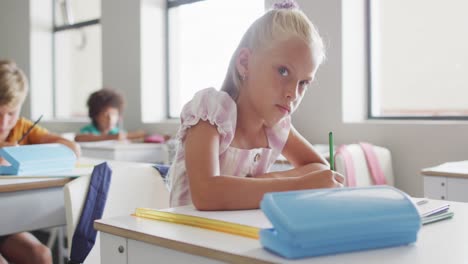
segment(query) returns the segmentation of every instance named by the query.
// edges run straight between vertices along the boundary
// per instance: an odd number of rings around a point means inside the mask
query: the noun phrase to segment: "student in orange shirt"
[[[28,84],[26,76],[23,72],[14,62],[6,60],[0,60],[0,147],[31,144],[60,143],[72,149],[78,157],[80,154],[80,150],[77,144],[50,132],[44,128],[36,125],[25,138],[18,142],[24,134],[34,123],[29,120],[20,116],[20,111],[28,91]],[[25,232],[4,236],[0,236],[0,264],[11,262],[14,263],[52,263],[50,249],[44,245],[31,234]],[[0,158],[0,163],[5,164],[4,160]]]

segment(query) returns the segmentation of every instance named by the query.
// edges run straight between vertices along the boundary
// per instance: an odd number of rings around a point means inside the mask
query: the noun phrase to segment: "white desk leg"
[[[101,249],[101,264],[128,264],[127,257],[128,252],[127,247],[127,239],[122,237],[116,236],[102,232],[100,233]]]

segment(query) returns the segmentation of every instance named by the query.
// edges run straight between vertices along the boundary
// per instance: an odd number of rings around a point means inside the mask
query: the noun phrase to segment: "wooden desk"
[[[0,175],[0,235],[15,233],[24,231],[28,231],[66,225],[63,186],[74,178],[72,177],[60,177],[34,176],[30,177],[26,176],[8,176]],[[94,165],[100,163],[100,160],[89,159],[83,158],[78,161],[78,165],[75,171],[71,172],[70,175],[89,175],[92,171]],[[50,173],[49,176],[54,175],[58,176],[58,173]]]
[[[84,142],[80,144],[82,152],[82,156],[90,158],[94,158],[106,160],[130,161],[134,162],[157,163],[168,163],[168,152],[166,144],[144,143],[130,143],[115,141],[102,141],[100,142]]]
[[[25,231],[35,230],[57,226],[65,225],[65,215],[63,193],[63,186],[72,179],[68,178],[32,178],[30,179],[20,178],[3,179],[0,179],[0,210],[1,214],[0,221],[0,235],[3,235]]]
[[[38,178],[25,176],[0,176],[0,235],[15,233],[23,231],[29,231],[46,228],[66,225],[63,185],[74,179],[71,177],[66,178],[60,177],[55,177],[51,178],[43,177]],[[81,158],[78,162],[77,175],[90,175],[94,165],[104,162],[101,160],[85,158]],[[111,168],[118,167],[128,167],[136,164],[135,162],[115,161],[107,162]]]
[[[95,228],[101,232],[101,259],[103,264],[115,263],[119,264],[152,263],[156,260],[161,263],[218,263],[222,262],[237,263],[315,263],[319,264],[352,263],[397,263],[401,264],[410,263],[468,263],[468,257],[468,209],[468,204],[453,202],[449,202],[452,210],[455,214],[454,218],[435,223],[422,227],[419,233],[417,242],[408,246],[397,247],[348,253],[319,257],[308,258],[297,260],[289,260],[273,254],[263,248],[258,240],[243,237],[194,227],[144,219],[131,216],[125,216],[95,221]]]
[[[424,186],[424,195],[429,198],[464,202],[468,202],[468,161],[460,161],[458,162],[450,162],[442,164],[438,166],[424,169],[420,172],[423,176]]]

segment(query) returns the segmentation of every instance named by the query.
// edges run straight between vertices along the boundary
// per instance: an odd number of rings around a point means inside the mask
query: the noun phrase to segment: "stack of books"
[[[421,218],[421,223],[424,225],[440,221],[445,219],[449,219],[453,217],[454,213],[450,211],[450,205],[444,201],[438,200],[417,199],[413,199],[415,200],[416,207]]]

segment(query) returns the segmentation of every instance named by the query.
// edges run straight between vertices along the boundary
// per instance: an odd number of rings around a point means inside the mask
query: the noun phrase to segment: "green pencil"
[[[333,137],[333,133],[331,132],[329,132],[329,154],[330,166],[330,170],[335,170],[334,157],[334,149],[333,151],[334,146]]]

